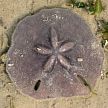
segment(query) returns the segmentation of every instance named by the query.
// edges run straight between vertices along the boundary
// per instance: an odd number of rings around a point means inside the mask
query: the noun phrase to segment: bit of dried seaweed
[[[101,44],[104,49],[108,43],[108,22],[103,19],[99,19],[101,20],[96,20],[97,24],[97,33],[100,34],[101,34]]]
[[[103,7],[102,2],[101,0],[95,0],[97,1],[91,0],[87,0],[87,2],[83,2],[78,0],[66,0],[66,5],[69,6],[80,8],[85,9],[89,14],[93,14],[98,15],[103,11]]]
[[[95,5],[95,13],[96,15],[100,15],[100,14],[104,9],[102,3],[102,1],[100,0],[96,0]]]

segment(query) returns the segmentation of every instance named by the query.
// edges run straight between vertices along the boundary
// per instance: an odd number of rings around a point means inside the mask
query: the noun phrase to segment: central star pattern
[[[60,42],[58,39],[57,33],[55,29],[53,28],[55,27],[51,27],[50,33],[51,31],[51,36],[50,38],[51,42],[50,42],[52,47],[51,49],[47,48],[42,45],[38,45],[33,49],[38,53],[44,55],[48,55],[49,57],[43,67],[43,71],[48,72],[52,71],[55,65],[55,64],[60,63],[62,67],[66,69],[66,70],[70,70],[72,66],[71,65],[70,61],[64,56],[63,57],[63,53],[67,52],[68,51],[72,50],[72,48],[73,48],[75,44],[72,42],[67,41],[69,42]],[[63,44],[60,44],[61,43]]]

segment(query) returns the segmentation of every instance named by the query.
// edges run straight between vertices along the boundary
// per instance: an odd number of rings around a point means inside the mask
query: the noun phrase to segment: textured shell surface
[[[72,11],[68,9],[56,8],[50,9],[43,9],[33,15],[25,17],[24,19],[19,22],[12,36],[12,44],[8,52],[8,60],[6,65],[6,69],[10,77],[15,84],[21,92],[37,99],[41,99],[61,97],[65,97],[85,95],[89,94],[90,90],[77,78],[77,75],[81,75],[85,79],[88,81],[92,88],[94,87],[97,79],[100,76],[102,67],[103,59],[103,51],[97,40],[84,20]]]

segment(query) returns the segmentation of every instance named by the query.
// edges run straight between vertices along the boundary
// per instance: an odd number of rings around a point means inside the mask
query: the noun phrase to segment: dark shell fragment
[[[93,35],[88,26],[81,18],[69,10],[68,9],[54,8],[51,9],[43,9],[31,16],[28,16],[21,21],[20,21],[15,30],[12,37],[12,44],[8,52],[8,60],[6,66],[7,71],[13,81],[20,90],[24,93],[37,99],[42,98],[68,97],[72,96],[83,95],[87,95],[90,91],[86,85],[89,83],[92,88],[94,87],[98,76],[101,74],[101,70],[103,61],[103,52],[100,45],[96,39]],[[87,80],[88,83],[83,82],[83,78]]]

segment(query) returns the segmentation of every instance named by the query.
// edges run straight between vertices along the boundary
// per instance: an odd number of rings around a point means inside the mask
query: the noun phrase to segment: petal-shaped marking
[[[58,46],[58,39],[56,31],[52,26],[51,28],[51,43],[54,49],[56,49]]]
[[[59,54],[58,57],[58,59],[62,66],[68,70],[72,69],[71,68],[71,65],[67,59],[63,56]]]
[[[56,62],[56,58],[53,54],[52,57],[51,55],[45,64],[43,70],[46,72],[52,71],[53,67],[54,69],[55,60]]]
[[[64,43],[59,49],[59,52],[65,52],[72,49],[74,45],[74,43],[72,42],[66,42],[68,43]]]
[[[53,51],[47,48],[42,46],[37,46],[39,47],[35,47],[34,50],[38,53],[45,55],[47,54],[51,54],[52,52]]]

